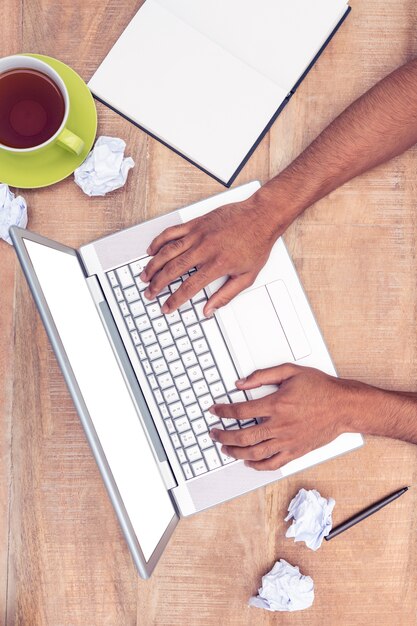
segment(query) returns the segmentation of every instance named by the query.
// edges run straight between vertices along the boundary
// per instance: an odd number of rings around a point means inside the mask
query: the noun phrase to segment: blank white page
[[[147,0],[117,42],[90,81],[89,86],[94,94],[223,181],[228,181],[258,138],[287,94],[283,89],[161,6],[154,0]]]
[[[159,4],[205,35],[244,62],[279,85],[288,93],[309,65],[347,9],[347,0],[157,0]]]

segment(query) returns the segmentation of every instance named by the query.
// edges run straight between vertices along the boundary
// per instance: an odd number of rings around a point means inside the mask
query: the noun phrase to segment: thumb
[[[234,277],[229,277],[225,283],[218,289],[208,301],[204,309],[204,314],[207,318],[214,313],[216,309],[223,307],[227,304],[237,295],[252,284],[254,277],[249,274],[244,274]]]
[[[252,389],[271,384],[278,385],[295,375],[299,370],[300,366],[290,363],[286,363],[275,367],[257,370],[245,378],[236,382],[236,387],[239,389]]]

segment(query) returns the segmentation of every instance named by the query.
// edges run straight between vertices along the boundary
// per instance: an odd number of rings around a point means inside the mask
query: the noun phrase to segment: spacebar
[[[207,319],[200,322],[213,355],[227,391],[233,390],[236,388],[235,384],[238,377],[237,372],[216,321],[213,319]]]

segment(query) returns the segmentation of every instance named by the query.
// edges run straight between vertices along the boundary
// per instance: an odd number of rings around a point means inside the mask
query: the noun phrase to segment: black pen
[[[378,501],[334,528],[324,539],[328,541],[348,529],[365,519],[379,510],[405,493],[410,488],[407,486]]]

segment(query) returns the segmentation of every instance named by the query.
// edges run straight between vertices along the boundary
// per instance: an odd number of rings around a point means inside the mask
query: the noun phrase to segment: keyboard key
[[[180,434],[180,436],[181,440],[185,448],[186,447],[196,444],[196,439],[194,433],[190,430]]]
[[[220,396],[224,395],[226,391],[224,386],[222,382],[221,381],[217,381],[217,382],[210,385],[210,392],[213,397],[213,398],[217,398]]]
[[[207,342],[204,338],[202,338],[193,342],[193,347],[197,355],[199,355],[209,350]]]
[[[171,333],[168,330],[167,332],[161,333],[158,336],[158,340],[163,349],[164,348],[170,346],[174,343]]]
[[[151,325],[149,318],[145,315],[138,317],[135,318],[135,321],[137,329],[141,332],[150,329]]]
[[[197,445],[190,447],[187,448],[186,451],[187,456],[190,462],[193,462],[202,458],[201,452]]]
[[[118,286],[118,282],[115,273],[112,271],[111,271],[107,273],[108,278],[112,287],[116,287]]]
[[[132,286],[124,290],[124,295],[126,299],[129,303],[139,299],[139,294],[138,290],[136,286]]]
[[[206,301],[204,300],[195,304],[194,306],[197,317],[197,318],[199,321],[207,319],[204,315],[203,310],[206,304]]]
[[[133,262],[130,264],[130,269],[134,277],[138,275],[142,272],[143,268],[142,260],[138,260]]]
[[[208,411],[207,410],[204,414],[205,419],[207,424],[210,428],[215,424],[217,424],[219,421],[220,423],[220,418],[218,416],[214,415]]]
[[[198,357],[198,360],[200,364],[200,366],[204,369],[206,369],[214,365],[214,360],[210,352],[207,352]]]
[[[198,444],[202,450],[203,450],[209,447],[213,446],[213,442],[210,437],[208,432],[205,432],[197,437]]]
[[[139,358],[142,360],[146,358],[147,358],[147,354],[143,345],[137,345],[136,348]]]
[[[190,351],[183,354],[182,357],[184,365],[188,368],[196,364],[197,362],[197,358],[194,352]]]
[[[159,389],[155,389],[154,391],[154,395],[157,402],[159,404],[163,403],[163,399],[164,400],[161,392]]]
[[[131,286],[132,285],[134,285],[134,281],[132,275],[128,266],[123,266],[123,267],[116,269],[117,276],[119,281],[122,288],[125,289]]]
[[[207,472],[207,468],[205,463],[203,459],[199,460],[199,461],[192,463],[192,468],[195,475],[196,476],[200,475]]]
[[[154,302],[153,304],[149,305],[146,307],[148,316],[152,319],[153,319],[162,315],[158,302]]]
[[[173,380],[170,374],[169,373],[165,373],[158,376],[157,379],[159,386],[162,390],[166,389],[172,386],[173,384]]]
[[[138,300],[138,301],[133,302],[129,305],[130,311],[133,317],[143,316],[145,312],[145,308],[142,302]]]
[[[204,290],[200,290],[192,299],[192,301],[194,304],[202,300],[207,300],[207,298],[206,294]]]
[[[163,304],[167,301],[171,294],[168,287],[168,293],[164,293],[163,295],[159,295],[158,297],[158,301],[162,309]],[[178,321],[180,319],[178,314]]]
[[[203,433],[208,432],[207,425],[204,419],[202,418],[192,422],[192,427],[194,431],[194,433],[198,435]]]
[[[203,451],[203,454],[209,470],[213,470],[218,468],[222,466],[216,449],[214,446],[211,448],[207,449]]]
[[[165,314],[165,318],[168,323],[170,325],[181,321],[181,319],[178,311],[175,311],[171,313],[166,315]]]
[[[184,408],[181,402],[176,402],[169,405],[169,410],[172,417],[175,418],[179,417],[183,415],[184,415]]]
[[[119,307],[120,305],[120,310],[121,310],[124,316],[130,315],[129,314],[129,309],[125,301],[121,301]]]
[[[186,302],[179,307],[179,311],[182,312],[186,311],[187,310],[192,308],[192,304],[191,301],[187,300]]]
[[[185,406],[194,403],[196,400],[195,394],[191,388],[180,393],[181,399],[183,403]]]
[[[143,290],[141,293],[142,300],[145,305],[148,305],[152,303],[156,302],[156,298],[154,298],[150,300],[145,296]]]
[[[175,379],[175,385],[179,391],[183,391],[191,387],[190,381],[186,375],[182,375],[176,378]]]
[[[178,433],[182,433],[190,429],[190,424],[188,419],[186,416],[182,416],[174,421],[175,425],[176,428]]]
[[[145,360],[142,362],[144,370],[146,374],[147,375],[152,374],[152,369],[150,364],[148,360]]]
[[[193,326],[189,326],[187,329],[188,334],[191,340],[193,341],[203,337],[203,332],[201,326],[198,324],[194,324]]]
[[[234,391],[230,393],[229,392],[229,397],[232,403],[242,402],[246,401],[246,396],[244,392],[242,391]]]
[[[162,317],[158,317],[160,318],[155,319],[152,324],[154,329],[157,334],[167,331],[168,327],[166,320]]]
[[[169,434],[171,434],[175,433],[175,429],[173,421],[170,419],[166,419],[165,422],[165,424]]]
[[[203,412],[208,410],[213,404],[213,399],[210,394],[200,397],[199,400],[200,406],[203,411]]]
[[[139,279],[141,278],[137,277],[135,279],[135,283],[137,287],[139,292],[141,292],[145,290],[148,286],[149,283],[146,283]]]
[[[193,309],[188,309],[182,313],[182,320],[185,326],[189,326],[196,323],[197,322],[197,318],[195,313]]]
[[[216,355],[217,364],[224,384],[227,390],[235,389],[235,383],[238,377],[236,370],[226,345],[215,320],[216,319],[210,319],[203,323],[204,331],[212,353]]]
[[[172,335],[174,339],[178,339],[187,333],[184,326],[182,322],[178,322],[180,323],[174,324],[170,327]]]
[[[174,376],[178,376],[184,373],[185,371],[183,364],[181,360],[177,360],[169,364],[169,368],[172,375]]]
[[[131,332],[131,336],[133,341],[135,345],[136,346],[140,344],[141,342],[138,332],[135,330]]]
[[[156,375],[164,373],[168,371],[168,367],[164,359],[160,358],[154,361],[153,360],[152,366],[154,371]]]
[[[201,417],[202,415],[201,409],[197,403],[196,403],[186,407],[186,411],[188,416],[191,420]]]
[[[203,377],[203,374],[201,368],[197,365],[195,366],[187,369],[187,373],[191,381],[191,382],[195,382]]]
[[[152,361],[156,359],[160,359],[162,356],[162,352],[160,346],[156,343],[153,344],[147,347],[147,352],[150,359]]]
[[[140,336],[142,341],[145,346],[147,346],[156,342],[156,337],[154,331],[150,329],[143,332],[141,332]]]
[[[168,404],[179,401],[179,396],[177,390],[173,387],[170,388],[164,391],[163,394],[165,399]]]
[[[220,379],[220,376],[218,371],[216,367],[213,367],[206,370],[205,369],[204,375],[208,383],[212,383]]]
[[[181,463],[185,463],[187,459],[186,458],[184,450],[181,448],[180,448],[176,450],[178,458],[180,462]]]
[[[148,377],[148,381],[150,385],[153,390],[157,388],[158,386],[157,380],[153,374],[149,374]]]
[[[181,354],[188,351],[192,349],[192,346],[190,341],[188,337],[184,336],[185,337],[180,338],[176,343],[178,349]]]
[[[179,280],[170,284],[169,286],[171,293],[175,293],[181,286],[183,281]]]
[[[223,445],[219,442],[216,442],[216,447],[221,460],[224,465],[228,464],[234,461],[236,461],[236,459],[225,454],[221,451],[221,446]]]
[[[175,448],[181,448],[181,443],[177,434],[175,433],[171,435],[171,441],[172,441]]]
[[[174,345],[164,349],[163,351],[165,358],[167,361],[169,363],[179,358],[179,354],[177,349]]]
[[[193,384],[193,388],[197,396],[199,397],[210,392],[207,384],[205,380],[203,379],[198,381]]]
[[[124,300],[124,297],[122,292],[119,286],[114,289],[114,293],[116,298],[118,302],[120,302]]]
[[[169,412],[167,407],[165,403],[161,404],[160,403],[159,409],[160,407],[161,414],[164,419],[169,418]]]
[[[225,429],[228,429],[237,425],[238,423],[235,419],[225,418],[223,418],[222,420],[223,426],[224,424]]]
[[[193,476],[191,469],[188,463],[184,463],[181,467],[182,467],[185,477],[187,480],[192,478]]]
[[[136,327],[135,328],[135,324],[131,316],[127,316],[125,319],[126,323],[127,326],[130,331],[134,331]]]

